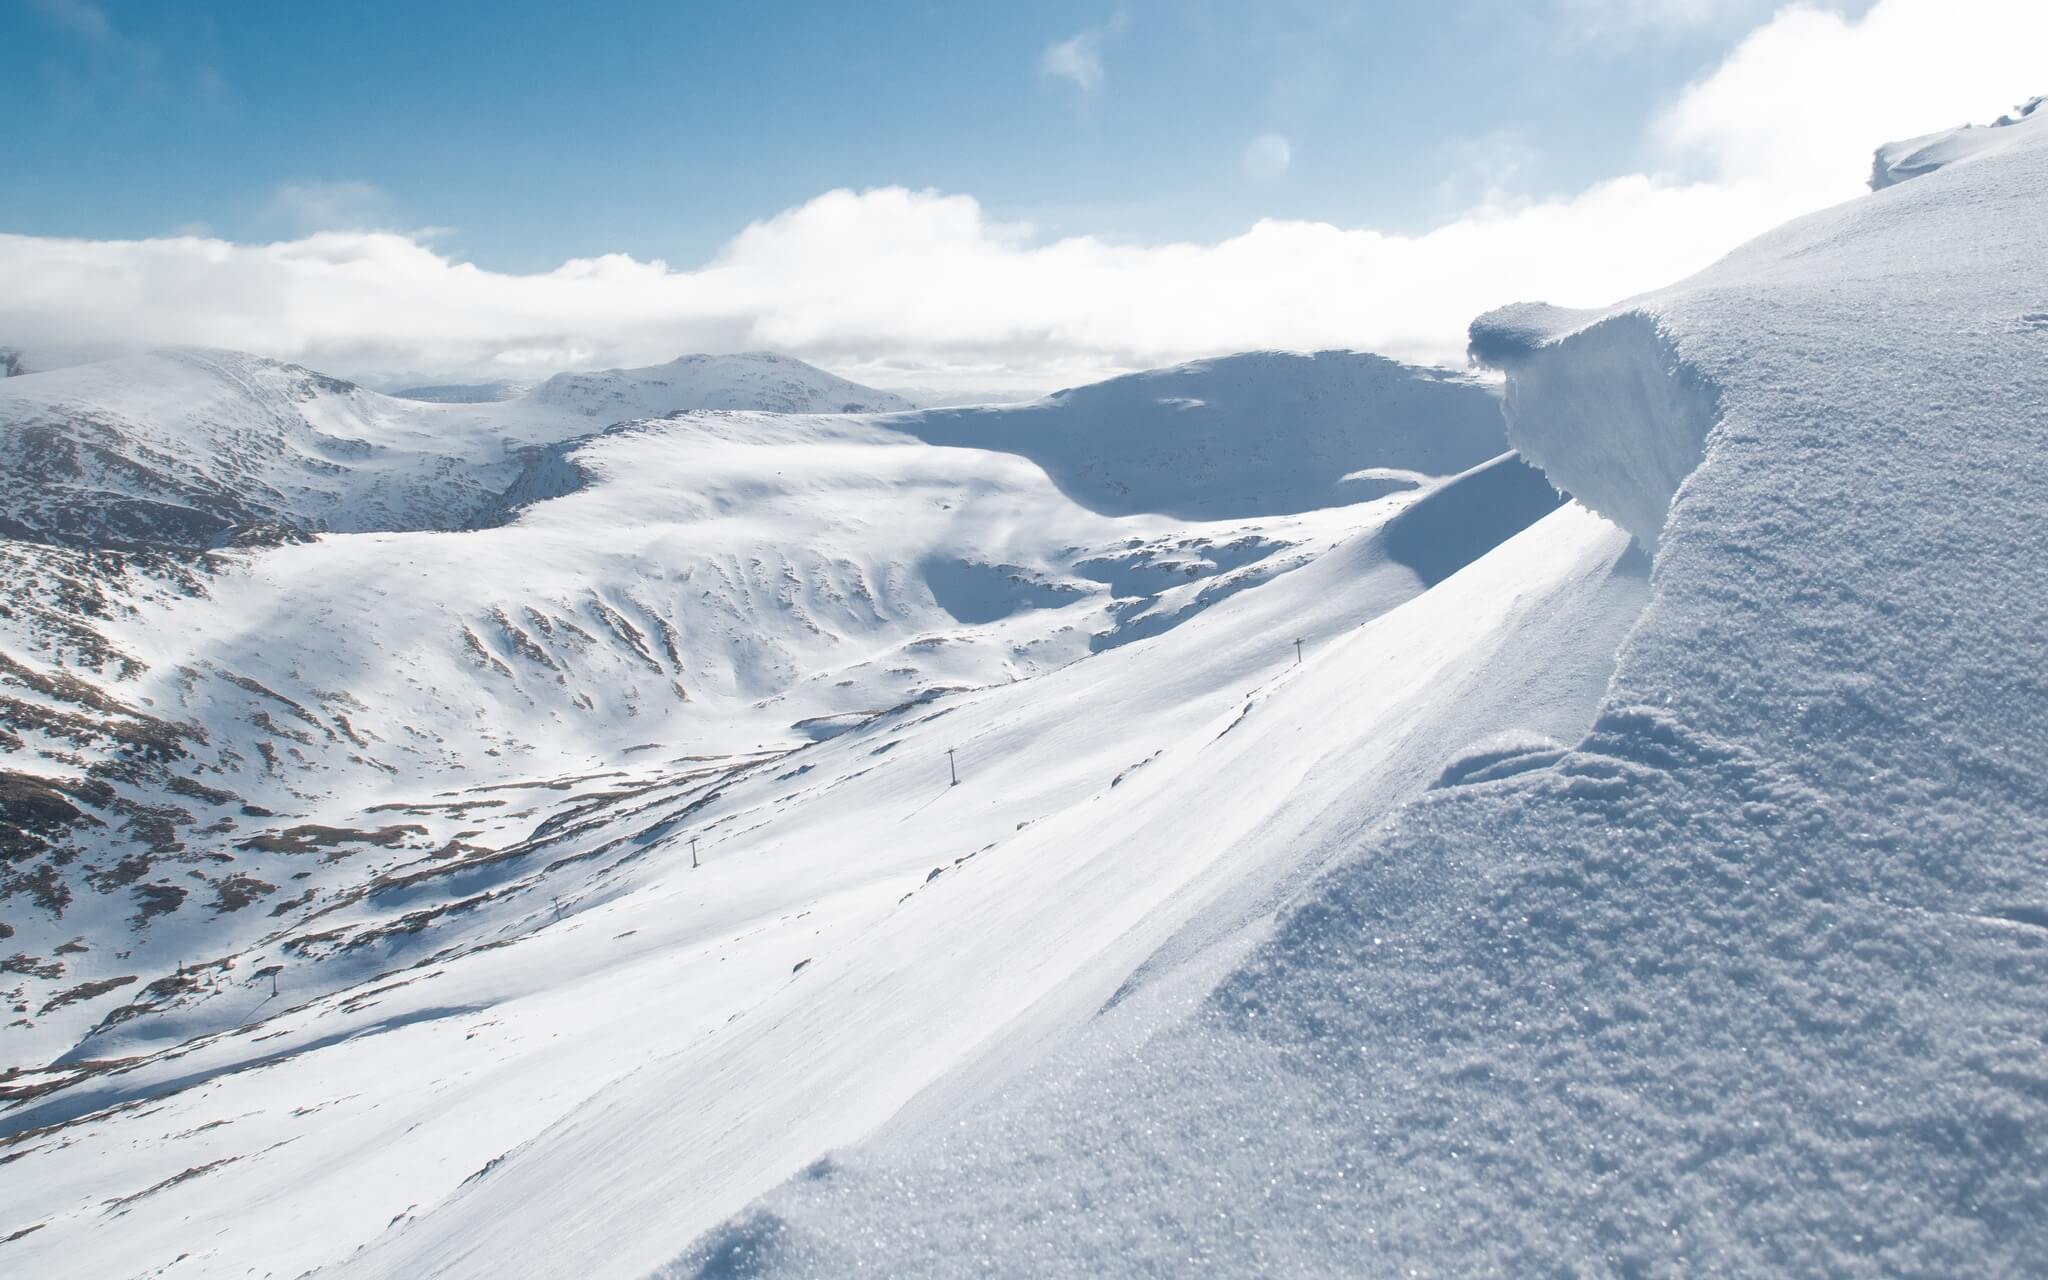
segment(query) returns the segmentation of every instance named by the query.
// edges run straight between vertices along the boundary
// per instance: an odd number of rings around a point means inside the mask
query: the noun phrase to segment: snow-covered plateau
[[[1871,196],[1790,223],[1673,287],[1593,312],[1523,304],[1476,320],[1471,352],[1505,383],[1346,352],[1234,355],[998,406],[921,409],[780,356],[713,357],[408,400],[238,352],[178,350],[0,381],[0,995],[0,1270],[17,1276],[636,1276],[1053,1274],[2028,1274],[2048,1247],[2048,415],[2048,111],[1880,150]]]

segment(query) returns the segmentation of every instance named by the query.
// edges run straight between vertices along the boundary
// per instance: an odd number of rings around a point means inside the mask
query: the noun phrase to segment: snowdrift
[[[2048,623],[2048,469],[2048,322],[2048,134],[2022,123],[1994,150],[1777,230],[1685,283],[1599,314],[1518,307],[1475,325],[1474,350],[1507,369],[1510,438],[1546,475],[1656,549],[1652,598],[1627,641],[1591,729],[1560,752],[1531,737],[1483,744],[1315,885],[1268,942],[1144,1011],[1128,998],[1048,1069],[967,1113],[822,1162],[679,1257],[667,1274],[1264,1274],[2024,1274],[2047,1248],[2048,972],[2048,690],[2037,676]]]
[[[1951,165],[1996,152],[2019,143],[2031,132],[2038,131],[2047,117],[2048,96],[2034,98],[1986,127],[1965,126],[1888,144],[1875,151],[1870,187],[1880,190]]]

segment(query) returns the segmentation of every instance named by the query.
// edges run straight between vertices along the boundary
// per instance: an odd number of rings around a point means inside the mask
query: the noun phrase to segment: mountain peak
[[[773,352],[753,351],[740,353],[693,353],[656,366],[559,373],[544,382],[526,397],[534,403],[574,409],[589,416],[618,421],[691,410],[755,410],[798,414],[896,412],[914,407],[902,397],[855,383],[792,357]]]

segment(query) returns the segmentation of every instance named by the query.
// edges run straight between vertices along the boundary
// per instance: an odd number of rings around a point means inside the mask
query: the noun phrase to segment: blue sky
[[[1472,317],[1516,300],[1592,307],[1675,281],[1789,217],[1863,195],[1876,144],[1993,117],[2047,86],[2048,4],[2036,0],[1385,0],[1102,0],[999,4],[486,4],[0,0],[0,114],[10,125],[0,177],[0,342],[27,350],[31,368],[181,342],[244,349],[367,380],[531,379],[563,369],[655,364],[686,352],[776,349],[880,386],[1036,390],[1238,349],[1346,347],[1459,366]]]
[[[1525,190],[1569,190],[1640,164],[1643,118],[1718,59],[1766,6],[1740,0],[1330,3],[1325,0],[989,3],[602,3],[550,6],[357,0],[344,4],[0,0],[0,110],[17,125],[0,181],[0,230],[129,239],[199,228],[235,241],[283,238],[328,224],[450,228],[442,246],[494,269],[531,270],[606,251],[697,264],[745,224],[835,187],[905,186],[974,193],[993,218],[1030,221],[1046,233],[1211,241],[1267,215],[1417,230],[1508,180]],[[1246,149],[1264,134],[1286,139],[1284,173],[1269,142],[1263,170],[1247,168]]]

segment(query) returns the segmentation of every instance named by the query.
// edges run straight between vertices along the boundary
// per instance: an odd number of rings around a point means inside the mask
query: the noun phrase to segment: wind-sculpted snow
[[[1635,311],[1589,319],[1586,314],[1541,307],[1515,307],[1482,318],[1473,325],[1471,349],[1475,357],[1511,373],[1504,406],[1509,437],[1521,454],[1559,488],[1629,530],[1646,550],[1654,551],[1674,493],[1697,466],[1718,411],[1713,390],[1679,362],[1650,312]]]
[[[1967,126],[1887,144],[1875,151],[1870,187],[1880,190],[1954,164],[1993,153],[2015,145],[2048,125],[2048,96],[2034,98],[1987,126]]]
[[[1592,729],[1563,747],[1511,733],[1452,756],[1438,786],[1321,879],[1266,942],[1227,970],[1103,1020],[1049,1068],[981,1106],[821,1163],[678,1258],[669,1274],[1465,1274],[2024,1275],[2048,1249],[2048,692],[2039,675],[2048,621],[2048,324],[2048,139],[2035,137],[1781,228],[1685,283],[1595,317],[1521,308],[1475,326],[1475,349],[1507,365],[1515,442],[1562,487],[1618,514],[1656,554],[1651,601],[1626,643]]]
[[[1410,505],[1387,523],[1385,538],[1389,557],[1413,569],[1428,586],[1439,583],[1548,513],[1565,501],[1543,476],[1513,454],[1506,454],[1450,479]]]

